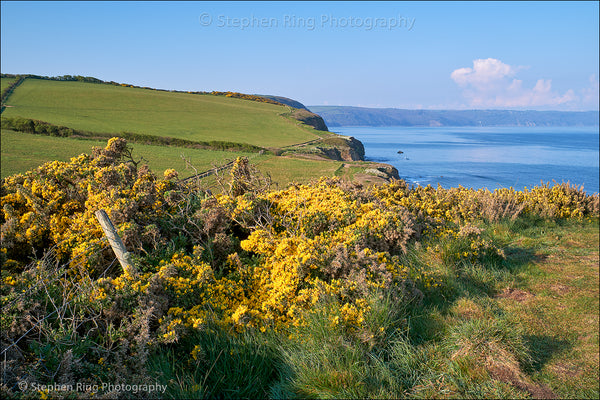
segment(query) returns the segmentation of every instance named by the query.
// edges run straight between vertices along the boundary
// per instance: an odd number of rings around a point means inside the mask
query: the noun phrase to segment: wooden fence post
[[[130,255],[118,234],[108,215],[104,210],[101,209],[94,212],[116,256],[125,272],[132,276],[136,276],[137,274],[136,268],[130,260]]]

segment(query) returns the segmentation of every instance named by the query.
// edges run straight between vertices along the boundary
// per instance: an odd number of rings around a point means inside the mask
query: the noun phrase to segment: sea
[[[414,185],[440,185],[445,188],[458,187],[495,189],[512,187],[517,190],[539,185],[543,182],[556,183],[567,182],[580,186],[589,194],[599,193],[599,127],[335,127],[330,129],[337,133],[354,137],[364,143],[366,160],[390,164],[397,168],[402,179]]]

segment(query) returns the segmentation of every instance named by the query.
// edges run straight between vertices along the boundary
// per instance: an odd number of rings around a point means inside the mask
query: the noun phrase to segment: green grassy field
[[[10,96],[2,117],[19,117],[35,119],[87,132],[110,133],[130,132],[200,141],[216,140],[257,145],[263,147],[282,147],[313,140],[326,135],[283,115],[290,113],[287,107],[221,96],[166,92],[110,85],[65,81],[42,80],[28,78]],[[339,176],[351,179],[354,173],[365,168],[341,168],[341,162],[306,158],[282,157],[244,153],[143,145],[133,143],[134,155],[145,159],[154,171],[160,172],[168,168],[175,168],[183,178],[194,173],[181,158],[182,153],[201,172],[239,156],[249,156],[254,164],[265,174],[269,174],[277,185],[284,185],[292,181],[306,183],[321,176]],[[106,142],[23,134],[5,129],[2,133],[2,177],[30,170],[47,161],[66,160],[75,155],[91,152],[91,146],[104,146]],[[3,87],[9,85],[15,79],[3,78]],[[210,178],[205,184],[211,185]]]
[[[45,162],[54,160],[67,161],[71,158],[82,153],[90,154],[93,146],[106,147],[106,141],[83,140],[27,134],[13,131],[3,130],[1,136],[2,155],[1,164],[1,178],[33,169]],[[159,174],[166,169],[172,168],[178,171],[181,177],[186,177],[196,173],[191,169],[186,169],[186,165],[182,155],[200,172],[210,169],[214,165],[221,165],[239,156],[250,156],[255,155],[250,153],[206,150],[133,144],[132,146],[134,159],[144,158],[152,170]]]
[[[142,158],[157,175],[169,168],[177,170],[182,178],[194,175],[195,169],[187,168],[182,156],[192,164],[198,172],[202,172],[216,165],[222,165],[238,157],[248,157],[255,166],[264,174],[270,175],[276,185],[283,186],[291,182],[305,183],[322,176],[333,176],[343,163],[338,161],[298,159],[253,153],[193,149],[136,144],[132,144],[134,159]],[[106,141],[86,140],[35,135],[7,130],[1,132],[1,145],[2,149],[0,167],[2,178],[34,169],[45,162],[56,160],[65,161],[82,153],[90,154],[93,146],[106,147]],[[212,178],[203,183],[209,187],[215,184]],[[356,167],[351,171],[358,172],[365,169]],[[352,175],[344,171],[345,175],[337,175],[348,178]]]
[[[28,78],[10,96],[2,117],[20,117],[34,119],[87,132],[114,133],[129,132],[164,137],[173,137],[198,141],[220,140],[276,148],[307,142],[332,134],[314,130],[287,116],[290,108],[281,106],[221,96],[166,92],[111,85],[66,81],[55,81]],[[239,156],[247,156],[262,173],[270,176],[277,186],[284,186],[291,182],[306,183],[322,176],[337,176],[347,179],[353,179],[368,167],[368,163],[345,163],[306,156],[307,146],[298,151],[287,146],[289,156],[283,157],[237,152],[202,150],[131,143],[135,157],[142,157],[156,174],[173,167],[183,178],[225,163]],[[33,169],[45,162],[55,160],[66,161],[77,154],[90,153],[92,146],[104,146],[106,142],[26,134],[3,129],[1,172],[2,178]],[[216,185],[215,178],[209,178],[201,183],[210,187]],[[358,178],[363,183],[373,183],[369,176]],[[196,169],[190,169],[182,158],[182,154]],[[7,86],[15,79],[3,79],[3,85]]]
[[[319,137],[309,128],[303,127],[296,121],[281,116],[288,108],[281,106],[220,96],[165,92],[109,85],[77,82],[64,82],[34,79],[27,79],[15,91],[6,103],[11,106],[4,111],[4,116],[32,118],[85,131],[119,133],[124,131],[192,140],[220,140],[258,145],[264,147],[279,147],[309,141]]]
[[[10,86],[16,79],[17,78],[0,78],[0,93],[4,92],[4,90]]]
[[[307,160],[284,157],[272,157],[268,158],[258,159],[252,161],[261,172],[270,174],[274,182],[284,185],[289,182],[306,183],[313,179],[323,176],[334,176],[335,171],[342,162],[336,161],[325,161]]]

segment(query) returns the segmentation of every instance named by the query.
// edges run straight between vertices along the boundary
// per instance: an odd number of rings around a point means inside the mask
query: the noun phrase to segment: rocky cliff
[[[353,137],[337,135],[339,136],[327,138],[322,141],[322,146],[316,147],[325,154],[330,159],[342,161],[364,161],[365,152],[363,143]]]

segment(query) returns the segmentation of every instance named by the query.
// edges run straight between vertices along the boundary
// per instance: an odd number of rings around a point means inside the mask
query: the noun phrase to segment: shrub
[[[222,385],[205,367],[226,371],[257,359],[247,349],[253,342],[242,335],[290,334],[292,343],[283,355],[300,366],[314,361],[305,351],[317,347],[318,375],[324,384],[316,393],[279,383],[280,394],[290,390],[302,395],[361,396],[379,395],[373,382],[402,379],[387,396],[395,396],[422,375],[410,376],[391,367],[372,369],[382,358],[372,352],[396,341],[407,326],[407,311],[446,283],[438,279],[436,265],[467,276],[481,261],[502,262],[502,252],[480,227],[488,222],[522,215],[543,218],[583,218],[598,215],[598,195],[590,196],[567,184],[540,187],[518,192],[508,188],[496,191],[411,187],[401,181],[368,189],[336,179],[321,179],[309,185],[293,184],[283,190],[271,191],[268,181],[244,159],[236,159],[221,193],[214,195],[182,182],[168,169],[161,179],[134,159],[125,139],[112,137],[105,148],[98,148],[65,162],[49,162],[35,170],[1,180],[2,264],[2,342],[8,361],[3,368],[12,383],[25,374],[32,382],[51,379],[59,382],[79,373],[96,383],[105,379],[144,382],[149,378],[142,367],[165,348],[191,365],[215,343],[234,352],[222,360],[214,353],[197,362],[204,369],[185,375],[190,384],[208,395],[206,381],[222,389]],[[133,275],[118,268],[93,213],[105,208],[131,253],[138,273]],[[239,380],[239,395],[260,396],[251,386],[272,381],[271,366]],[[398,367],[422,362],[417,350],[403,358],[388,349]],[[519,354],[518,341],[507,338],[507,351]],[[274,358],[272,345],[264,345],[264,360]],[[301,382],[316,377],[291,370]],[[414,254],[426,254],[429,262],[414,261]],[[334,375],[336,367],[347,367],[348,375]],[[474,326],[457,337],[473,336]],[[499,328],[490,325],[486,331],[495,336]],[[310,340],[321,337],[325,346]],[[365,374],[376,380],[365,382]],[[111,365],[111,371],[97,366]]]

